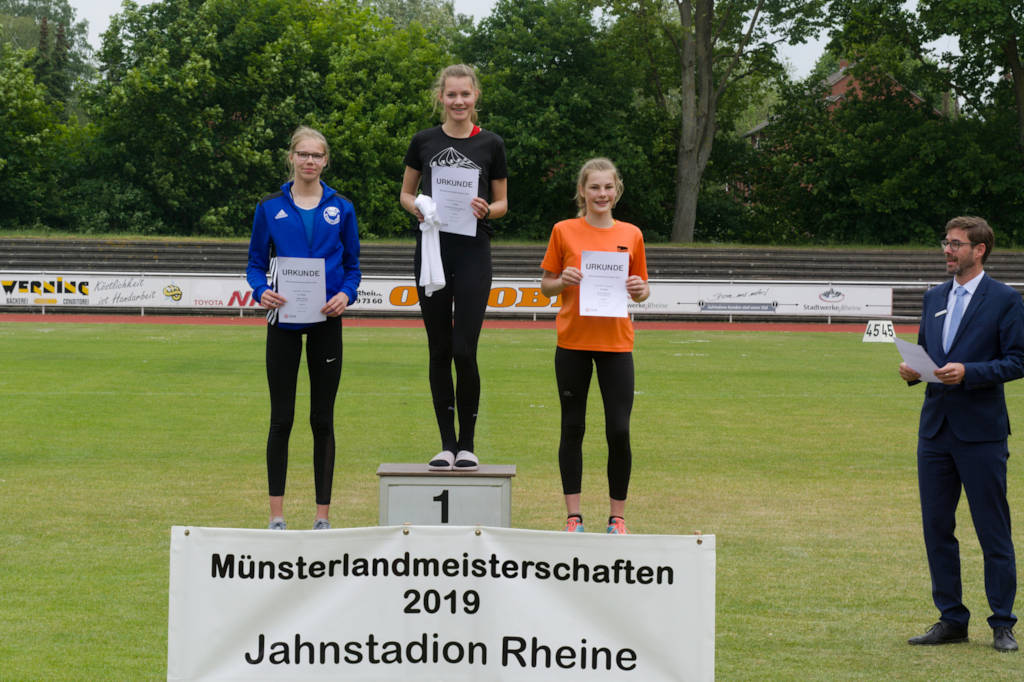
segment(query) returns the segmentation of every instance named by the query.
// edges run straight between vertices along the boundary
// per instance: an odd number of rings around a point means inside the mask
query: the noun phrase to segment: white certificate
[[[325,260],[320,258],[277,257],[277,292],[286,300],[279,310],[279,322],[304,324],[323,321],[327,318],[321,311],[326,302]]]
[[[897,337],[893,337],[903,360],[910,368],[916,371],[921,375],[919,380],[932,383],[942,383],[934,373],[937,367],[925,349],[919,345],[908,342]]]
[[[628,318],[626,282],[629,266],[629,252],[621,252],[583,251],[581,255],[581,269],[582,275],[579,298],[580,312],[581,316],[615,317]]]
[[[436,206],[438,216],[441,221],[440,231],[470,236],[476,236],[477,220],[472,211],[471,200],[478,195],[479,170],[471,168],[445,167],[431,167],[432,198]]]

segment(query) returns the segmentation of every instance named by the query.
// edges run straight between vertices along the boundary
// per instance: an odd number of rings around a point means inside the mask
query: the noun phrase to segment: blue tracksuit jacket
[[[308,243],[302,219],[291,197],[291,187],[293,183],[289,181],[279,191],[266,196],[260,202],[255,211],[248,255],[247,280],[253,290],[253,297],[257,302],[272,283],[267,281],[272,259],[277,256],[292,257],[325,258],[327,301],[339,292],[346,292],[350,303],[355,302],[361,278],[357,221],[352,203],[321,181],[323,195],[314,215],[312,242]],[[282,328],[301,328],[309,325],[281,323]],[[276,316],[267,315],[270,322],[276,324]]]

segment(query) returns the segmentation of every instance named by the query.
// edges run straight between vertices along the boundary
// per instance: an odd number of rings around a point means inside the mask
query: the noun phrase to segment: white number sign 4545
[[[893,324],[891,320],[873,320],[868,322],[864,334],[862,342],[886,342],[890,343],[894,342],[894,336],[895,336]]]

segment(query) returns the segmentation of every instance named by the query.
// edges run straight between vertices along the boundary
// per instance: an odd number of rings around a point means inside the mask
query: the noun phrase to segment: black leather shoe
[[[997,650],[1003,652],[1018,651],[1018,645],[1016,641],[1011,628],[1003,626],[994,627],[994,632],[993,647]]]
[[[939,621],[928,630],[925,634],[908,639],[908,643],[912,645],[938,645],[967,642],[968,640],[968,632],[966,626],[959,626],[942,621]],[[1001,628],[1004,630],[1010,630],[1007,628]]]

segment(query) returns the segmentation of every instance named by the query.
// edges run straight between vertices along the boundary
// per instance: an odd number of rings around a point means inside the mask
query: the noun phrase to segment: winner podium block
[[[406,523],[417,525],[479,525],[509,528],[511,513],[511,479],[516,473],[515,465],[480,465],[478,471],[468,472],[455,471],[447,472],[429,471],[427,464],[381,463],[376,472],[379,478],[379,525],[398,525]]]

